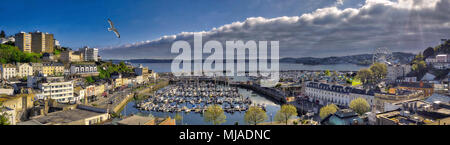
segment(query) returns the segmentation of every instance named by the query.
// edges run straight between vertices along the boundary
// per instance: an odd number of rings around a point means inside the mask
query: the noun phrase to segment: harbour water
[[[327,70],[346,71],[357,71],[362,68],[366,68],[368,66],[364,66],[352,64],[345,64],[325,65],[308,65],[293,63],[280,63],[280,70],[284,71],[287,70]],[[171,72],[171,63],[142,63],[143,66],[148,68],[156,72]],[[137,63],[133,63],[133,65],[140,65]]]
[[[249,97],[253,104],[266,104],[266,111],[268,119],[267,118],[266,122],[272,121],[276,113],[280,109],[280,105],[265,97],[255,93],[253,91],[244,89],[238,88],[238,93],[245,97]],[[133,114],[139,114],[146,115],[151,114],[156,117],[164,117],[169,116],[174,118],[176,114],[175,112],[166,112],[150,111],[140,110],[135,107],[136,102],[134,101],[129,102],[121,113],[127,116]],[[209,125],[212,123],[205,122],[203,117],[201,113],[190,112],[188,113],[183,112],[179,112],[183,117],[182,124],[193,125]],[[232,125],[238,122],[238,124],[246,124],[244,120],[245,111],[240,111],[242,112],[225,113],[226,117],[226,122],[222,125]]]

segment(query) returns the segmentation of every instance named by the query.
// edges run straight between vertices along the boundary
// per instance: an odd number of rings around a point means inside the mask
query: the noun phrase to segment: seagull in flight
[[[114,26],[113,22],[109,19],[108,18],[108,23],[109,23],[111,28],[108,28],[108,31],[113,31],[118,38],[120,38],[120,35],[118,31]]]

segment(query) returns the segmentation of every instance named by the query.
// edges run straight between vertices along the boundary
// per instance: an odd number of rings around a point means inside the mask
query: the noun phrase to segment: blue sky
[[[38,30],[55,34],[55,38],[59,40],[63,45],[75,48],[81,47],[87,45],[94,47],[102,47],[111,46],[158,38],[165,35],[175,34],[180,32],[201,31],[206,30],[236,21],[242,21],[249,17],[255,17],[259,16],[269,18],[283,16],[293,16],[312,11],[325,6],[334,4],[335,0],[309,0],[293,1],[287,0],[283,3],[279,3],[269,0],[144,0],[140,1],[134,0],[65,0],[61,1],[49,0],[7,0],[2,2],[0,13],[0,17],[5,18],[0,24],[0,28],[6,31],[9,36],[20,31],[26,31],[26,32]],[[122,36],[120,40],[115,39],[113,34],[105,30],[108,26],[106,18],[110,18],[114,21]]]
[[[2,0],[0,8],[0,29],[5,30],[9,36],[21,31],[29,32],[38,30],[55,34],[55,38],[60,41],[62,45],[76,49],[86,45],[101,48],[115,48],[111,50],[100,51],[103,58],[113,58],[126,55],[130,58],[165,58],[171,55],[169,51],[172,40],[190,39],[190,35],[181,32],[207,32],[205,40],[209,38],[219,40],[242,39],[262,40],[267,39],[280,41],[280,57],[303,57],[308,56],[319,57],[369,53],[377,47],[389,47],[392,51],[417,52],[429,46],[433,46],[439,43],[440,38],[450,37],[450,11],[446,6],[450,5],[450,0],[138,0],[65,0],[61,1],[51,0]],[[108,32],[107,18],[113,20],[122,37],[118,40],[112,32]],[[213,28],[223,28],[218,31]]]

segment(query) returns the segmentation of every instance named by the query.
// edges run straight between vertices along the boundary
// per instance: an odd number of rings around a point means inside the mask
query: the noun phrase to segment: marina
[[[181,125],[209,125],[210,123],[204,121],[203,113],[205,106],[216,103],[216,104],[222,105],[227,120],[222,125],[232,125],[236,123],[241,124],[246,124],[243,118],[244,118],[245,112],[248,106],[254,105],[258,105],[264,108],[268,117],[268,118],[265,122],[273,121],[273,119],[276,113],[280,108],[280,104],[277,103],[268,98],[257,93],[249,89],[245,89],[237,87],[228,87],[221,85],[215,86],[224,90],[226,88],[230,88],[230,92],[234,92],[232,88],[236,89],[237,96],[220,96],[212,97],[206,96],[202,97],[174,96],[172,97],[169,90],[176,88],[180,88],[180,86],[170,85],[165,88],[159,90],[155,93],[154,97],[150,97],[147,99],[139,101],[135,100],[129,102],[121,113],[126,116],[133,114],[152,115],[158,117],[165,117],[169,116],[174,118],[176,114],[182,115]],[[234,110],[229,104],[233,99],[233,104],[238,104],[240,109],[235,105]],[[169,106],[173,106],[175,109],[169,109]],[[223,100],[221,104],[219,104],[219,100]],[[201,103],[195,102],[201,100]],[[152,107],[148,104],[153,104],[153,107]],[[241,101],[243,97],[245,101]],[[246,109],[242,109],[243,105]],[[159,100],[159,103],[155,103]]]
[[[249,97],[251,96],[244,96],[238,92],[238,88],[224,85],[220,85],[210,82],[180,82],[168,86],[156,92],[154,96],[151,96],[147,99],[137,102],[135,107],[141,110],[163,112],[188,112],[203,113],[206,109],[208,105],[214,104],[221,105],[225,112],[230,113],[245,111],[252,105],[252,101]],[[254,104],[264,109],[265,111],[266,104]]]

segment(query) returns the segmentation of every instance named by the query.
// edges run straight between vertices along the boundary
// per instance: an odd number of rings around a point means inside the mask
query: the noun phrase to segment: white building
[[[14,65],[10,64],[1,64],[0,67],[1,74],[1,78],[8,80],[9,79],[13,78],[17,76],[16,73],[16,67]]]
[[[335,104],[340,106],[344,106],[348,107],[351,101],[357,98],[362,98],[366,99],[370,106],[375,105],[374,94],[372,91],[370,91],[343,86],[338,85],[334,85],[322,83],[312,82],[306,82],[305,95],[309,97],[309,100],[313,102],[317,102],[322,105],[333,104]]]
[[[449,62],[449,58],[448,54],[440,54],[436,56],[436,62],[440,63],[444,63]]]
[[[26,63],[17,63],[16,67],[17,69],[16,68],[16,73],[17,77],[23,78],[24,77],[32,76],[33,74],[33,68],[30,64]]]
[[[15,37],[13,36],[6,38],[0,38],[0,44],[3,44],[9,42],[9,41],[14,42],[15,42]]]
[[[84,60],[87,61],[98,61],[98,48],[90,48],[86,46],[87,47],[81,48],[79,50],[82,54],[83,52]]]
[[[0,88],[0,95],[14,95],[14,89],[12,88]]]
[[[425,62],[428,64],[436,63],[437,61],[435,57],[430,57],[426,59],[425,58]]]
[[[389,82],[395,82],[398,77],[404,77],[409,73],[410,73],[412,69],[410,65],[388,65],[387,68],[387,74],[386,78],[388,81]]]
[[[450,56],[447,54],[438,54],[440,55],[436,55],[436,57],[432,57],[428,58],[424,61],[428,62],[426,63],[433,66],[433,68],[438,69],[449,69],[450,67]]]
[[[75,74],[86,75],[98,75],[97,66],[94,64],[73,64],[72,66],[71,64],[70,70],[70,74],[75,75]]]
[[[74,94],[73,86],[73,82],[71,81],[65,81],[63,77],[47,77],[47,78],[40,81],[38,85],[44,96],[44,97],[53,99],[57,101],[58,102],[66,103],[73,100],[73,92]]]

